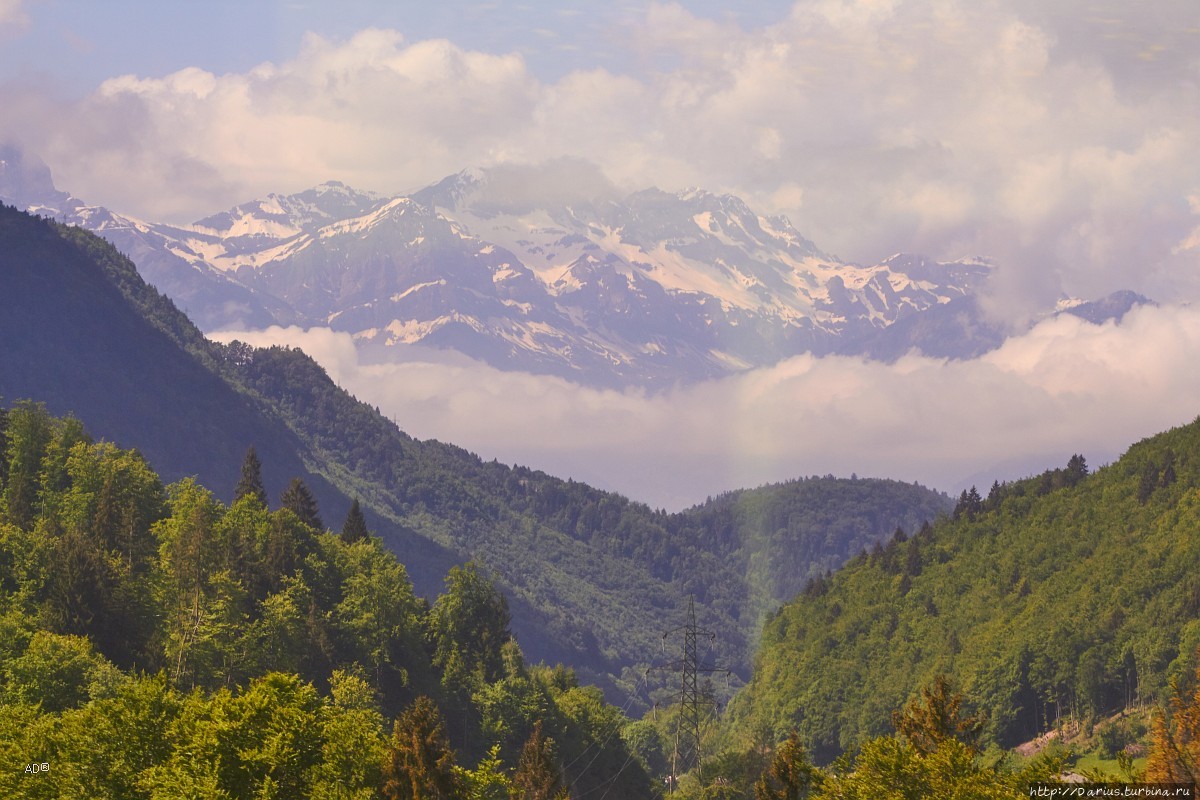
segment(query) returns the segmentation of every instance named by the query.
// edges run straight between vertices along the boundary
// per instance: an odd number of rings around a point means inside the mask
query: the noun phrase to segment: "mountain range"
[[[147,222],[84,203],[55,188],[47,167],[8,147],[0,153],[0,201],[99,233],[132,259],[145,279],[169,296],[204,330],[254,330],[274,324],[327,327],[347,333],[373,358],[387,360],[397,346],[418,345],[453,350],[496,367],[558,376],[591,386],[660,388],[768,365],[801,353],[858,355],[890,361],[914,349],[932,357],[969,358],[1000,345],[1007,329],[981,312],[978,299],[996,265],[981,256],[944,262],[902,253],[870,266],[855,265],[823,252],[782,217],[759,214],[738,198],[697,189],[673,193],[652,188],[623,195],[585,164],[464,171],[413,193],[385,197],[331,182],[291,195],[272,194],[186,225]],[[1093,322],[1116,317],[1146,299],[1125,291],[1095,304],[1064,303],[1066,311],[1081,308]]]
[[[985,743],[1008,747],[1071,720],[1088,724],[1114,711],[1164,702],[1195,670],[1200,631],[1200,584],[1194,576],[1200,508],[1200,421],[1140,442],[1115,463],[1090,474],[1082,456],[1039,476],[964,494],[954,508],[943,495],[900,481],[812,478],[725,494],[677,515],[656,511],[623,497],[522,467],[487,462],[449,444],[417,441],[333,384],[316,363],[298,350],[211,343],[166,297],[145,283],[131,261],[88,231],[0,206],[0,396],[43,400],[57,413],[73,411],[98,435],[141,450],[168,481],[196,474],[227,500],[246,445],[257,446],[271,497],[295,474],[314,488],[327,522],[336,522],[353,497],[361,499],[371,526],[406,564],[421,593],[432,595],[449,565],[474,558],[510,599],[514,630],[531,659],[566,662],[619,698],[645,690],[648,664],[661,662],[662,632],[679,624],[688,595],[695,598],[700,624],[716,632],[715,658],[745,674],[761,629],[752,680],[730,705],[725,739],[797,730],[817,761],[826,762],[891,730],[891,711],[943,676],[963,692],[966,712],[979,715]],[[1137,297],[1121,296],[1072,309],[1093,322],[1109,318]],[[235,229],[237,213],[211,224]]]
[[[132,264],[107,243],[77,226],[65,226],[0,205],[0,395],[8,402],[25,398],[45,402],[53,414],[76,414],[94,435],[140,450],[167,482],[194,476],[228,502],[247,447],[257,448],[268,495],[275,499],[293,476],[310,486],[326,522],[335,528],[355,497],[360,499],[370,525],[405,564],[419,593],[433,597],[451,565],[472,560],[484,568],[509,599],[515,632],[529,658],[573,665],[587,678],[619,693],[635,691],[644,679],[636,668],[661,658],[661,633],[678,625],[690,594],[704,623],[719,634],[719,657],[744,675],[763,616],[804,584],[901,527],[911,530],[949,507],[945,495],[898,481],[814,478],[728,494],[680,514],[666,514],[618,495],[526,468],[484,461],[454,445],[412,439],[377,411],[339,389],[313,360],[298,350],[217,344],[206,339],[171,301],[143,281]]]

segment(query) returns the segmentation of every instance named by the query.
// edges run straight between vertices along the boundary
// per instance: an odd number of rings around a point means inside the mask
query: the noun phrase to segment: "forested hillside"
[[[452,569],[432,606],[416,597],[404,568],[368,531],[361,516],[351,512],[337,534],[320,529],[320,510],[301,481],[290,486],[282,508],[268,509],[255,461],[248,458],[236,501],[227,507],[191,478],[165,487],[139,453],[92,441],[77,420],[52,418],[39,406],[25,402],[0,413],[0,792],[4,797],[279,797],[495,797],[515,786],[519,797],[552,797],[559,787],[581,797],[601,790],[621,797],[648,796],[651,781],[620,735],[628,720],[593,688],[580,686],[571,670],[527,665],[510,633],[505,598],[472,566]]]
[[[891,730],[890,712],[942,674],[965,695],[964,709],[985,716],[984,739],[1006,748],[1048,729],[1069,715],[1083,722],[1128,706],[1165,703],[1171,682],[1191,677],[1200,631],[1200,421],[1134,444],[1120,460],[1090,475],[1082,458],[1032,479],[993,486],[987,497],[965,492],[952,516],[856,558],[829,578],[816,580],[766,625],[752,681],[730,707],[730,725],[737,731],[796,729],[821,761]]]
[[[140,451],[169,482],[194,475],[223,501],[231,500],[242,454],[253,444],[261,460],[267,497],[277,498],[292,477],[301,476],[331,519],[345,514],[355,496],[383,541],[405,564],[420,596],[432,597],[450,566],[472,559],[486,567],[510,602],[514,628],[531,658],[574,665],[610,690],[632,691],[643,679],[640,666],[660,659],[662,632],[678,624],[689,594],[696,596],[702,624],[719,632],[719,658],[746,673],[753,639],[763,614],[788,598],[805,581],[902,527],[909,531],[946,508],[946,498],[922,487],[889,481],[813,479],[727,495],[683,514],[666,514],[620,496],[525,468],[485,462],[458,447],[410,438],[371,407],[338,388],[312,359],[297,350],[211,343],[164,297],[141,281],[133,264],[92,234],[0,207],[0,396],[44,401],[55,414],[76,413],[95,434]]]

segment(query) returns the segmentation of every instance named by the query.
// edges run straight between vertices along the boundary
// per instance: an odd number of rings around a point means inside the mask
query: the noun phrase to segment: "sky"
[[[888,475],[953,488],[968,477],[1054,465],[1076,451],[1114,455],[1132,440],[1200,413],[1188,374],[1198,350],[1191,307],[1200,294],[1200,10],[1194,0],[802,0],[796,3],[490,2],[199,2],[0,0],[0,140],[19,144],[49,163],[59,187],[87,201],[151,220],[188,222],[270,192],[295,192],[331,178],[384,194],[411,191],[462,169],[567,157],[590,160],[622,189],[699,187],[736,194],[764,213],[783,213],[823,250],[865,264],[904,250],[946,259],[983,254],[1000,264],[987,299],[990,313],[1017,323],[1063,294],[1091,299],[1122,288],[1140,291],[1163,305],[1118,327],[1039,326],[982,361],[950,364],[918,359],[887,366],[842,359],[806,360],[658,396],[616,395],[416,354],[398,366],[361,365],[326,331],[290,332],[325,354],[323,362],[401,422],[509,462],[521,460],[672,506],[745,483],[826,472]],[[697,451],[697,434],[717,429],[720,441]],[[558,420],[553,435],[528,417]]]

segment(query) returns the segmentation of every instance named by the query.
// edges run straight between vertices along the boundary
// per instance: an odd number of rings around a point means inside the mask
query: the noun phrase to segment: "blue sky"
[[[465,48],[497,53],[521,52],[533,73],[543,80],[555,80],[572,70],[599,66],[616,73],[636,70],[639,66],[623,45],[630,27],[638,24],[648,4],[641,2],[382,2],[378,0],[285,0],[277,3],[258,0],[189,0],[169,2],[146,0],[108,0],[99,3],[76,0],[37,0],[22,3],[22,35],[9,35],[0,54],[0,73],[8,76],[49,74],[80,95],[94,89],[104,79],[118,74],[165,75],[193,65],[219,74],[245,71],[264,61],[284,62],[295,57],[307,32],[342,41],[367,27],[396,29],[409,40],[448,38]],[[773,0],[742,5],[703,0],[681,3],[698,16],[730,21],[750,30],[786,18],[790,4]]]

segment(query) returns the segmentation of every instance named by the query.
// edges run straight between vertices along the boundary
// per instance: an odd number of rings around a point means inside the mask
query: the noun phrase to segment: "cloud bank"
[[[484,365],[416,348],[405,350],[404,361],[382,365],[362,363],[349,336],[324,329],[288,329],[220,334],[259,345],[296,344],[318,360],[342,387],[379,408],[412,435],[452,442],[491,459],[524,464],[614,490],[657,507],[678,509],[723,491],[813,474],[889,477],[955,491],[977,482],[985,491],[993,479],[1019,477],[1064,464],[1071,453],[1082,452],[1094,467],[1113,459],[1135,441],[1200,415],[1200,310],[1186,307],[1142,307],[1129,313],[1121,324],[1094,325],[1069,316],[1048,320],[978,360],[949,362],[910,355],[891,365],[851,358],[801,356],[764,369],[656,395],[588,389],[557,379],[494,370]]]
[[[677,189],[692,185],[737,193],[758,207],[788,214],[802,232],[827,250],[863,262],[901,250],[951,258],[982,253],[1004,265],[993,302],[1011,318],[1066,292],[1088,298],[1128,287],[1163,300],[1200,295],[1200,159],[1200,34],[1191,0],[1159,0],[1148,7],[1112,0],[978,2],[963,0],[803,0],[778,24],[746,31],[731,20],[704,19],[675,4],[653,4],[611,36],[627,50],[627,72],[582,68],[553,81],[538,79],[520,54],[471,51],[446,40],[408,41],[401,30],[364,30],[344,41],[309,35],[296,58],[226,75],[191,67],[166,76],[114,76],[81,101],[49,101],[44,87],[3,86],[0,135],[30,143],[55,169],[61,184],[80,197],[149,218],[189,221],[269,191],[295,191],[331,178],[387,193],[413,189],[460,169],[568,157],[592,160],[619,186]]]

